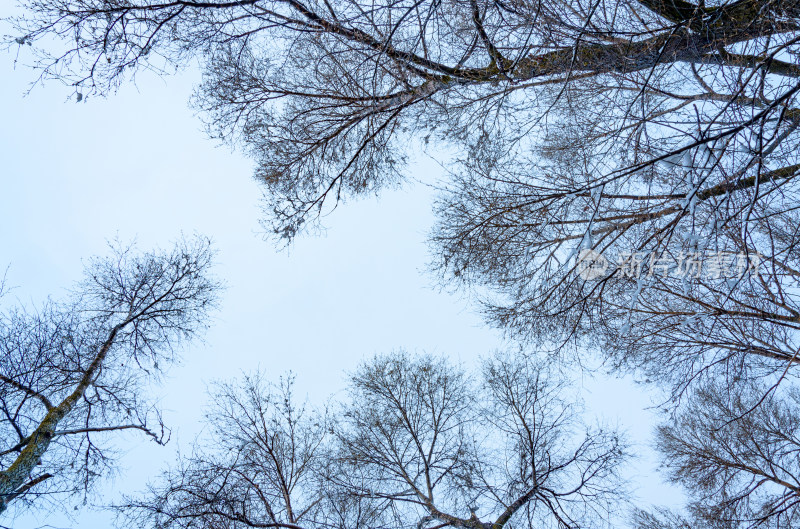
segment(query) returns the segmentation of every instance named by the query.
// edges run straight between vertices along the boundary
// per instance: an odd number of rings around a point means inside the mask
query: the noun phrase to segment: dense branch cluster
[[[552,371],[534,361],[498,355],[486,362],[481,371],[471,376],[443,359],[400,352],[369,359],[353,374],[345,401],[336,404],[336,415],[310,411],[293,400],[290,378],[275,387],[257,375],[219,386],[213,394],[213,406],[209,414],[210,438],[163,475],[146,496],[119,507],[132,524],[165,528],[214,527],[280,527],[296,529],[327,528],[350,529],[355,527],[428,529],[446,527],[497,529],[504,527],[568,527],[598,524],[624,503],[618,473],[626,448],[616,432],[581,426],[578,404],[565,401],[564,384]]]
[[[42,497],[62,501],[66,495],[88,491],[99,475],[112,469],[115,455],[107,440],[110,433],[126,430],[139,430],[161,444],[168,435],[153,399],[148,397],[151,382],[158,380],[164,366],[174,361],[174,345],[202,331],[220,286],[207,274],[213,254],[206,240],[180,243],[172,251],[137,254],[130,248],[118,248],[110,258],[92,260],[72,300],[62,302],[50,301],[38,310],[16,308],[0,314],[0,430],[3,444],[0,448],[0,513],[10,505],[19,505]]]
[[[799,231],[800,3],[788,0],[369,0],[25,0],[26,13],[16,20],[18,46],[30,44],[42,76],[70,82],[79,96],[108,91],[143,67],[163,72],[198,58],[206,71],[194,102],[207,118],[211,133],[239,145],[255,158],[268,203],[269,225],[277,236],[290,239],[308,228],[327,206],[401,182],[410,145],[455,154],[444,161],[451,177],[441,184],[433,239],[434,267],[445,284],[480,292],[488,319],[523,342],[559,352],[596,349],[612,370],[628,370],[665,388],[671,416],[658,434],[668,470],[693,496],[691,523],[787,527],[796,524],[800,494],[795,477],[794,368],[800,362]],[[364,517],[400,516],[391,522],[475,526],[488,518],[465,516],[462,490],[477,494],[478,511],[500,523],[499,505],[510,506],[531,483],[500,480],[477,453],[468,433],[478,409],[495,434],[516,420],[503,415],[514,376],[495,388],[486,372],[481,397],[501,406],[488,414],[453,378],[452,398],[438,393],[439,383],[365,371],[352,387],[362,404],[336,427],[338,462],[331,475],[356,479],[346,495],[325,495],[325,516],[346,511],[346,525]],[[411,400],[396,406],[444,409],[454,429],[410,428],[386,406],[385,395]],[[571,527],[581,517],[539,489],[523,503]],[[384,431],[419,450],[394,454],[390,465],[379,454]],[[679,515],[640,514],[641,527],[671,527],[687,523]],[[259,516],[258,524],[300,524],[276,513]],[[543,460],[523,445],[530,470]],[[432,434],[443,451],[424,451]],[[62,47],[38,44],[55,34]],[[433,484],[448,491],[434,501]],[[249,516],[240,507],[226,512]]]
[[[17,20],[19,43],[31,43],[51,33],[63,36],[68,48],[38,57],[43,76],[69,80],[81,95],[106,91],[142,66],[162,71],[199,56],[206,66],[206,79],[198,92],[197,105],[207,111],[213,132],[240,140],[259,162],[257,174],[270,191],[275,232],[292,238],[330,195],[338,199],[398,181],[408,139],[432,136],[462,147],[469,161],[485,166],[487,161],[473,151],[507,153],[512,163],[530,153],[526,143],[570,129],[569,108],[579,108],[591,114],[577,124],[594,124],[585,152],[593,160],[583,171],[609,175],[596,179],[596,184],[617,183],[624,187],[634,169],[645,169],[654,161],[707,144],[728,151],[737,162],[723,166],[727,183],[749,176],[739,143],[754,148],[762,136],[764,150],[794,122],[792,82],[800,72],[794,61],[798,8],[792,1],[743,1],[698,5],[682,1],[537,1],[437,0],[367,3],[356,0],[290,0],[188,1],[30,0],[24,17]],[[570,193],[586,187],[581,181],[554,189]],[[686,125],[661,128],[661,123]]]

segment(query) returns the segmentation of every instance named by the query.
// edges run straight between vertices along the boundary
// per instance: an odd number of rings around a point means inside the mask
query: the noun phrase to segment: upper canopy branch
[[[0,381],[10,385],[13,387],[22,391],[28,395],[34,397],[42,402],[48,411],[54,407],[50,400],[43,394],[5,375],[0,374]]]
[[[451,65],[432,58],[431,46],[425,34],[410,45],[423,45],[422,54],[393,39],[402,19],[387,34],[381,31],[376,35],[357,25],[359,17],[344,21],[328,2],[328,11],[317,12],[309,3],[298,0],[245,0],[226,2],[204,2],[180,0],[149,4],[137,4],[129,1],[110,5],[76,0],[73,7],[68,4],[57,11],[52,10],[52,20],[37,27],[27,21],[18,20],[20,27],[32,27],[24,42],[54,31],[63,32],[57,26],[95,32],[94,41],[80,39],[73,53],[97,52],[99,58],[91,63],[87,78],[93,77],[112,36],[111,30],[123,33],[118,37],[124,46],[133,46],[139,39],[143,41],[133,56],[120,57],[119,68],[109,75],[117,76],[148,54],[151,46],[158,46],[161,33],[175,30],[188,17],[208,9],[215,12],[230,11],[229,19],[209,20],[215,32],[233,23],[251,27],[243,32],[232,32],[226,40],[246,39],[258,25],[301,24],[294,31],[330,33],[350,43],[367,47],[376,53],[375,60],[386,57],[402,68],[425,79],[448,83],[456,80],[462,83],[509,81],[513,83],[540,77],[586,72],[597,74],[635,72],[678,61],[709,62],[740,67],[764,66],[772,73],[797,77],[798,66],[774,58],[764,62],[751,55],[739,55],[725,51],[725,46],[797,29],[795,25],[785,21],[785,13],[800,14],[800,8],[785,2],[757,2],[750,0],[709,8],[677,0],[641,0],[641,4],[660,14],[677,25],[660,29],[648,37],[593,41],[590,30],[577,26],[574,43],[552,51],[539,52],[532,46],[533,52],[514,61],[506,59],[500,50],[505,45],[491,35],[475,0],[470,5],[476,42],[482,42],[491,58],[486,66],[463,66],[463,60]],[[151,29],[138,35],[131,22],[147,25]],[[300,17],[294,18],[275,9],[283,4]],[[39,6],[43,21],[48,13],[46,7]],[[432,15],[438,4],[429,6]],[[587,25],[592,15],[585,15]],[[773,14],[764,17],[764,10]],[[56,61],[47,68],[56,68]]]

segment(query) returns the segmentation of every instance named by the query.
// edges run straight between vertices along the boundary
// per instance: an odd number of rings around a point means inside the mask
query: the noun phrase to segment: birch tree
[[[401,182],[408,144],[426,144],[433,154],[442,146],[457,154],[443,161],[453,177],[442,183],[434,241],[434,265],[446,285],[490,287],[485,310],[490,321],[540,345],[601,344],[616,367],[633,368],[648,378],[668,380],[676,394],[711,369],[745,363],[779,372],[784,362],[797,363],[798,302],[793,294],[798,277],[796,216],[798,159],[798,3],[791,1],[580,0],[574,1],[433,0],[360,4],[359,0],[236,0],[217,2],[129,0],[26,0],[16,24],[18,46],[31,49],[41,76],[69,82],[80,97],[110,91],[143,68],[164,73],[197,57],[206,71],[194,101],[209,121],[210,132],[240,146],[257,160],[256,178],[265,185],[269,225],[276,235],[290,239],[307,228],[327,205]],[[587,282],[577,274],[578,256],[590,250],[612,262],[604,276]],[[687,280],[675,274],[710,253],[727,262],[715,264],[719,272]],[[633,273],[624,273],[625,256],[636,255]]]
[[[638,511],[634,517],[635,525],[642,529],[693,527],[742,529],[767,526],[781,528],[795,527],[800,516],[800,406],[800,394],[795,387],[769,388],[762,384],[746,381],[729,386],[712,381],[693,391],[689,401],[675,417],[661,425],[657,431],[657,446],[663,457],[663,465],[671,482],[685,486],[691,493],[687,513],[683,515],[663,509],[652,512]]]
[[[667,221],[688,208],[678,206],[688,192],[674,181],[653,194],[681,196],[640,202],[628,187],[645,186],[659,161],[677,164],[685,157],[714,167],[713,175],[683,184],[698,201],[724,196],[727,187],[753,189],[755,182],[789,182],[796,172],[792,149],[796,119],[798,5],[791,1],[724,0],[698,3],[682,0],[538,0],[509,2],[501,0],[432,0],[364,2],[360,0],[227,0],[223,1],[87,0],[22,0],[23,15],[15,19],[17,46],[33,45],[33,60],[43,79],[56,78],[73,86],[78,98],[110,91],[142,69],[167,73],[199,58],[207,73],[195,99],[215,134],[229,139],[257,159],[256,177],[268,191],[270,225],[279,236],[291,237],[304,229],[324,205],[400,182],[409,140],[457,147],[464,156],[450,168],[472,172],[473,164],[493,172],[489,159],[502,158],[542,185],[534,209],[554,211],[573,203],[576,212],[587,204],[581,190],[604,187],[606,194],[592,231],[600,230],[605,209],[633,208],[642,216],[664,210],[653,219]],[[529,149],[560,136],[569,144],[579,143],[588,159],[569,174],[578,181],[560,181]],[[711,149],[720,160],[700,162]],[[588,184],[578,175],[592,175]]]
[[[329,504],[321,492],[319,477],[325,462],[329,426],[325,414],[306,406],[293,392],[294,376],[284,377],[276,384],[269,382],[263,373],[253,373],[234,381],[214,383],[209,394],[211,403],[205,416],[207,434],[195,443],[189,455],[183,455],[157,478],[142,497],[131,497],[119,508],[128,526],[166,528],[223,527],[227,528],[266,527],[293,529],[316,526]]]
[[[625,504],[625,488],[618,472],[628,453],[624,442],[615,431],[582,424],[579,401],[569,399],[566,383],[558,373],[533,360],[502,355],[491,357],[477,373],[469,374],[445,359],[398,352],[367,359],[352,375],[345,396],[327,417],[312,414],[292,398],[286,386],[270,386],[259,376],[249,376],[215,393],[209,420],[212,434],[162,476],[143,497],[133,499],[119,508],[136,526],[169,529],[198,527],[315,529],[400,528],[428,529],[449,527],[480,529],[604,526]]]
[[[208,120],[210,134],[229,140],[254,157],[267,198],[267,223],[277,236],[290,239],[314,225],[321,212],[340,201],[401,183],[409,145],[419,144],[441,160],[448,171],[436,207],[438,221],[432,233],[434,267],[446,285],[481,293],[487,320],[531,345],[583,355],[587,347],[600,351],[611,369],[632,371],[667,388],[670,404],[677,407],[707,382],[793,385],[800,352],[798,173],[800,3],[787,0],[529,0],[425,0],[362,2],[358,0],[243,0],[237,1],[27,0],[25,16],[16,20],[18,46],[31,48],[42,79],[57,78],[73,86],[77,97],[108,92],[143,68],[166,72],[198,57],[206,71],[194,102]],[[599,265],[585,275],[586,256]],[[56,46],[37,45],[55,36]]]
[[[113,469],[114,453],[107,441],[110,436],[140,434],[162,445],[169,438],[148,388],[177,357],[175,348],[204,329],[220,287],[210,274],[213,253],[207,241],[199,240],[181,242],[171,250],[140,253],[133,248],[116,247],[112,256],[89,260],[84,277],[66,301],[49,301],[36,310],[23,307],[10,308],[0,316],[0,427],[3,441],[0,456],[0,514],[15,506],[23,508],[42,504],[47,498],[61,502],[69,495],[89,491],[97,478]]]

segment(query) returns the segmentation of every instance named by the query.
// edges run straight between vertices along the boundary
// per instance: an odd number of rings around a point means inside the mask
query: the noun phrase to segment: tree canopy
[[[646,367],[669,362],[679,384],[704,367],[741,353],[788,361],[794,357],[798,307],[787,291],[796,280],[795,229],[797,112],[797,3],[747,0],[694,3],[682,1],[556,1],[443,0],[400,2],[246,0],[229,2],[68,0],[32,1],[17,22],[20,46],[59,34],[63,45],[36,47],[41,75],[70,82],[81,96],[106,92],[143,67],[161,71],[199,57],[206,73],[195,99],[213,132],[241,146],[257,160],[256,176],[267,190],[269,222],[277,235],[293,238],[329,203],[400,182],[407,144],[414,142],[457,148],[438,206],[434,264],[449,284],[487,285],[501,294],[489,306],[490,319],[524,337],[553,341],[598,336],[619,363]],[[686,255],[709,251],[745,256],[748,272],[753,255],[766,262],[758,277],[740,274],[735,281],[687,281],[650,273],[645,287],[638,277],[624,277],[614,265],[600,282],[584,282],[574,274],[574,257],[580,249],[591,249],[618,261],[624,253],[638,253],[643,261],[685,261]],[[750,335],[769,336],[755,344]],[[672,354],[655,354],[666,346]]]
[[[292,238],[313,226],[321,212],[345,199],[401,183],[410,144],[440,154],[450,175],[441,185],[433,233],[433,265],[445,284],[478,291],[488,319],[523,341],[551,351],[598,349],[612,370],[630,370],[665,387],[674,415],[658,435],[673,477],[698,495],[693,513],[702,521],[711,513],[730,524],[790,526],[796,517],[797,484],[786,477],[796,471],[783,459],[795,457],[792,411],[774,411],[789,404],[800,352],[798,173],[800,3],[786,0],[378,0],[173,0],[24,0],[25,14],[15,20],[18,46],[31,45],[41,76],[69,82],[79,98],[108,92],[142,68],[164,73],[197,58],[206,72],[194,98],[213,135],[239,146],[257,161],[256,176],[266,192],[268,225],[279,238]],[[678,518],[642,515],[643,526],[680,525]]]
[[[609,512],[619,512],[626,503],[619,470],[628,453],[624,442],[616,431],[582,424],[580,402],[568,398],[565,380],[538,360],[497,354],[472,374],[445,359],[400,351],[365,360],[352,375],[344,398],[330,407],[331,414],[310,409],[293,397],[291,377],[272,385],[259,374],[215,386],[208,418],[209,434],[160,478],[145,496],[118,506],[129,523],[166,529],[201,527],[270,527],[294,529],[331,528],[444,528],[500,529],[504,527],[563,527],[607,525]]]
[[[13,506],[63,502],[71,495],[89,492],[98,477],[112,469],[116,454],[106,441],[108,436],[126,430],[138,431],[160,444],[169,437],[149,387],[176,358],[174,347],[204,329],[220,287],[209,271],[213,255],[208,242],[200,239],[180,243],[170,250],[138,254],[133,247],[116,247],[111,257],[94,259],[87,265],[85,277],[68,301],[49,301],[39,309],[13,308],[0,314],[0,481],[0,513]]]

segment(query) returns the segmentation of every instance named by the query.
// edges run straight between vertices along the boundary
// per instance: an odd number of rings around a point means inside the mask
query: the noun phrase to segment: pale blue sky
[[[196,232],[212,237],[219,252],[217,274],[228,283],[221,309],[205,341],[183,352],[184,365],[170,371],[170,378],[161,389],[167,420],[174,430],[172,445],[164,450],[134,435],[118,438],[124,451],[121,477],[103,485],[103,497],[112,499],[117,491],[139,490],[170,458],[178,446],[187,447],[198,430],[206,382],[260,367],[275,377],[292,369],[297,375],[297,390],[316,404],[343,387],[345,372],[369,355],[394,348],[445,353],[472,365],[479,356],[503,345],[500,334],[485,328],[466,300],[436,291],[424,268],[428,259],[425,237],[432,224],[430,190],[418,184],[376,198],[344,205],[326,219],[327,234],[299,238],[289,251],[279,251],[263,238],[259,206],[260,189],[252,178],[250,161],[208,139],[187,103],[198,74],[194,69],[164,80],[144,74],[111,97],[76,103],[67,88],[52,82],[22,97],[35,73],[13,63],[13,54],[0,53],[3,84],[0,88],[0,269],[9,264],[8,283],[17,286],[11,297],[33,304],[52,294],[56,298],[80,276],[82,259],[105,251],[106,240],[117,236],[124,241],[136,238],[141,248],[168,244],[182,233]],[[593,410],[630,431],[634,441],[646,442],[650,431],[649,397],[628,382],[597,380],[585,382]],[[86,509],[75,512],[73,521],[61,517],[16,520],[14,528],[26,529],[49,523],[57,527],[107,528],[109,516]],[[650,478],[640,480],[642,498],[651,502],[678,497]],[[419,159],[410,172],[429,181],[439,173],[437,164]],[[640,476],[651,475],[649,459],[631,467]]]

